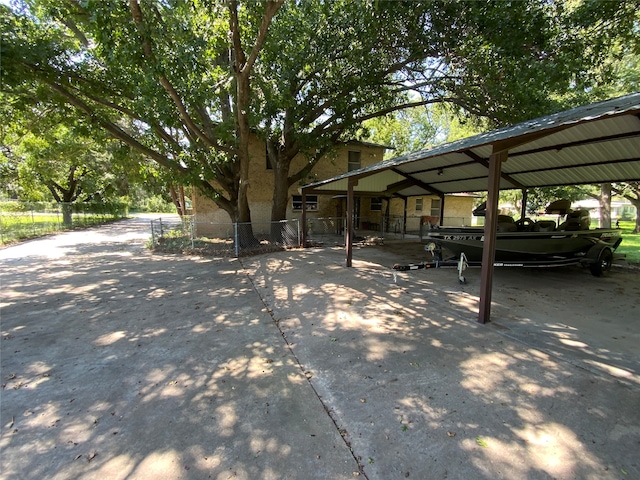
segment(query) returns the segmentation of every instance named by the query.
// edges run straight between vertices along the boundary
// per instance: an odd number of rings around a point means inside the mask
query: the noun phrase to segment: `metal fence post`
[[[190,235],[191,239],[192,251],[195,247],[194,242],[195,220],[194,216],[191,216],[190,219]]]
[[[239,243],[238,226],[238,222],[234,223],[234,236],[235,256],[239,258]]]

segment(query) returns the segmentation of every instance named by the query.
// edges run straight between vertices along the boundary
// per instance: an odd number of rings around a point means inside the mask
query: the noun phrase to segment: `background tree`
[[[40,201],[54,201],[65,204],[66,220],[70,220],[71,202],[84,202],[141,201],[150,195],[170,192],[150,162],[122,143],[114,140],[101,129],[92,128],[91,124],[76,117],[68,109],[53,109],[37,102],[30,105],[17,108],[9,102],[0,105],[0,110],[5,121],[0,126],[0,167],[2,187],[8,196],[17,200]]]
[[[379,144],[393,147],[393,151],[387,152],[387,156],[399,156],[411,152],[422,150],[439,143],[437,124],[433,121],[429,107],[424,106],[405,109],[394,114],[375,118],[364,122],[360,137]]]
[[[640,182],[628,182],[626,183],[616,183],[612,185],[612,190],[616,193],[622,196],[631,202],[635,206],[636,216],[634,229],[632,233],[640,233]]]
[[[2,163],[12,164],[11,179],[15,194],[22,200],[41,201],[53,200],[62,205],[63,222],[70,226],[72,222],[72,204],[76,202],[94,202],[115,201],[127,193],[129,172],[135,169],[135,165],[127,158],[117,159],[115,142],[104,138],[100,131],[96,136],[103,142],[97,142],[95,137],[81,125],[75,125],[73,129],[61,123],[51,124],[43,120],[37,127],[23,133],[12,143],[3,141],[4,149]]]

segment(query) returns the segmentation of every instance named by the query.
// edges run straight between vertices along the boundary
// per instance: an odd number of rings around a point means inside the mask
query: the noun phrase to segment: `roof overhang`
[[[397,157],[338,176],[301,187],[305,194],[343,195],[351,181],[355,195],[410,197],[429,194],[445,194],[488,190],[489,157],[499,151],[508,151],[508,159],[502,165],[499,189],[525,189],[536,187],[632,181],[640,181],[640,92],[626,96],[585,106],[543,117],[425,150]]]

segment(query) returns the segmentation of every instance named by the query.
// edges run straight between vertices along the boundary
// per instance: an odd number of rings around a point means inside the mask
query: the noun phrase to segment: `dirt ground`
[[[421,245],[398,242],[355,249],[353,268],[345,268],[345,251],[339,248],[295,250],[238,259],[151,254],[144,246],[149,236],[148,219],[138,218],[96,229],[62,234],[0,250],[1,392],[0,417],[0,478],[108,478],[271,479],[522,478],[601,479],[640,478],[640,273],[618,268],[605,278],[595,278],[582,268],[499,270],[494,275],[492,322],[483,326],[476,323],[480,270],[468,269],[466,285],[459,285],[455,269],[408,271],[394,277],[391,265],[424,260]]]

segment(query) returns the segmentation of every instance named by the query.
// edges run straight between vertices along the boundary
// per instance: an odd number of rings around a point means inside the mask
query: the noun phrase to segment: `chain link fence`
[[[390,215],[374,217],[358,217],[353,221],[354,235],[354,241],[360,243],[370,243],[374,244],[381,243],[386,239],[392,239],[419,238],[423,217],[417,216]],[[314,218],[307,221],[307,238],[309,246],[345,245],[346,217],[324,217],[322,218]]]
[[[171,222],[161,218],[151,221],[151,240],[152,248],[159,251],[178,252],[206,255],[233,257],[244,256],[299,247],[301,243],[301,232],[298,220],[288,220],[276,222],[226,223],[198,222],[194,216],[183,216],[180,222]]]
[[[299,247],[301,243],[301,226],[298,219],[278,222],[250,223],[222,223],[198,222],[194,216],[184,216],[180,222],[173,222],[160,218],[151,221],[152,247],[159,251],[165,251],[236,257]],[[359,217],[354,220],[354,242],[364,244],[383,244],[385,239],[421,241],[432,223],[437,223],[439,219],[430,217],[416,216],[390,215],[379,217]],[[308,247],[329,247],[345,245],[346,217],[322,217],[308,219],[306,226],[306,239]],[[470,219],[465,217],[445,217],[442,222],[446,226],[468,226]]]
[[[128,214],[127,204],[116,202],[94,203],[95,202],[78,203],[26,202],[10,201],[2,201],[0,205],[0,244],[4,245],[25,239],[36,237],[69,229],[98,225],[111,221],[126,218]]]

